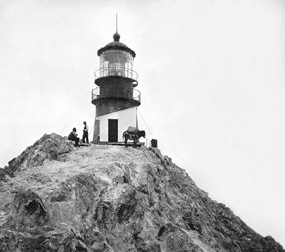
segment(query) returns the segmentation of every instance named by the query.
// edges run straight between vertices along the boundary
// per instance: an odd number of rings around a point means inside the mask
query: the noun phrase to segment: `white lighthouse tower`
[[[133,62],[136,55],[135,52],[124,44],[120,42],[120,36],[117,31],[113,36],[113,42],[108,43],[105,47],[99,49],[97,53],[100,58],[100,68],[95,73],[95,84],[98,86],[92,90],[92,102],[96,107],[96,113],[93,140],[95,142],[106,142],[114,143],[122,141],[122,134],[130,126],[137,127],[137,108],[141,103],[141,95],[139,91],[134,88],[138,85],[138,74],[133,69]]]

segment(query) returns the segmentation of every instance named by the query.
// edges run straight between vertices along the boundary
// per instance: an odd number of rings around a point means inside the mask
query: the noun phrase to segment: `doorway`
[[[118,119],[108,119],[108,142],[118,142]]]

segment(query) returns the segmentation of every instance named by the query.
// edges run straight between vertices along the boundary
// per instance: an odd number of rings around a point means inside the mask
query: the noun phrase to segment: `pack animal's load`
[[[158,143],[157,139],[152,139],[151,142],[151,147],[156,148],[158,147]]]
[[[127,130],[128,133],[131,134],[136,134],[139,130],[139,129],[135,127],[129,126]]]

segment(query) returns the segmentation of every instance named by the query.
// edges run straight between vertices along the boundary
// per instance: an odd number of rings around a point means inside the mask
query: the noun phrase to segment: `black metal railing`
[[[138,101],[141,102],[141,94],[139,90],[135,89],[133,91],[133,99]]]
[[[97,70],[96,70],[94,74],[96,80],[97,79],[103,77],[114,76],[118,76],[130,78],[136,80],[138,79],[138,73],[133,70],[124,68],[114,67],[103,67],[105,68],[101,68]]]
[[[100,98],[100,87],[99,87],[92,89],[91,95],[91,99],[92,101],[96,99]],[[135,89],[133,89],[133,95],[132,99],[137,101],[141,102],[141,94],[139,90]]]
[[[99,98],[100,96],[100,88],[98,87],[93,89],[92,88],[91,97],[91,101],[92,101]]]

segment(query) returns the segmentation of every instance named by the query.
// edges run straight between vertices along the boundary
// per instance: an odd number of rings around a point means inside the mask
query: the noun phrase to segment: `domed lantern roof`
[[[114,41],[109,43],[104,47],[100,48],[97,53],[99,57],[103,52],[104,52],[108,50],[120,50],[125,51],[131,54],[133,58],[136,56],[135,52],[131,49],[128,47],[123,43],[119,41],[120,39],[120,35],[116,32],[113,36]]]

